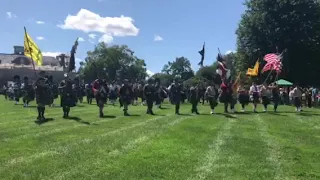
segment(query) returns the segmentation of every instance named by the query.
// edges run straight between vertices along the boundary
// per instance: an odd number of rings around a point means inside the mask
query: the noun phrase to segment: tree
[[[174,76],[178,75],[182,77],[181,78],[182,80],[186,80],[194,76],[194,73],[191,67],[191,63],[190,62],[187,58],[183,57],[179,57],[175,59],[176,60],[172,62],[168,62],[168,64],[165,64],[162,70],[163,73],[168,74]]]
[[[248,67],[253,65],[258,58],[262,59],[265,54],[276,52],[277,46],[280,52],[286,48],[288,49],[283,59],[283,70],[280,75],[287,79],[306,84],[313,84],[316,80],[319,85],[319,79],[315,78],[320,70],[320,43],[320,8],[319,1],[313,0],[276,0],[272,1],[268,0],[247,0],[245,4],[248,8],[243,15],[236,32],[237,36],[237,47],[238,59],[236,63],[236,67],[245,71]]]
[[[125,45],[121,46],[116,45],[109,47],[104,43],[100,43],[91,51],[87,52],[87,57],[85,58],[85,62],[80,70],[80,72],[87,81],[96,79],[98,77],[105,78],[109,80],[120,80],[127,79],[135,81],[136,80],[144,80],[147,76],[145,64],[144,60],[140,59],[133,55],[133,51],[126,46]]]
[[[174,76],[166,73],[156,73],[151,77],[155,78],[159,78],[161,83],[161,85],[168,87],[172,82],[174,78]]]

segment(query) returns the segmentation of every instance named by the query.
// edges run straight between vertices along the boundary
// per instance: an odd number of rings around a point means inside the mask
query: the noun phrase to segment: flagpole
[[[34,72],[35,76],[36,79],[37,77],[37,75],[35,67],[34,60],[32,56],[32,54],[29,41],[27,34],[26,27],[24,27],[25,38],[27,42],[29,49],[30,54],[32,62]]]

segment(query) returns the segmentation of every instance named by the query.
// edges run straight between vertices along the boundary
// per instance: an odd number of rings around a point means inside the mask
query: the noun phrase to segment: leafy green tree
[[[182,81],[183,80],[186,80],[193,77],[194,75],[194,73],[191,67],[191,63],[190,62],[187,58],[183,57],[179,57],[174,60],[176,61],[171,62],[167,62],[169,63],[165,64],[162,70],[163,73],[172,75],[173,76],[177,76],[177,75],[181,76]]]
[[[255,62],[258,58],[262,59],[265,54],[276,52],[278,47],[279,52],[287,48],[289,50],[284,54],[283,63],[283,70],[280,76],[287,79],[306,84],[312,84],[316,83],[320,84],[317,74],[320,70],[320,22],[320,8],[319,1],[313,0],[247,0],[245,4],[248,8],[243,15],[236,32],[237,36],[237,51],[238,57],[236,67],[242,70],[246,70],[249,66],[253,66]]]
[[[105,78],[109,80],[119,80],[128,79],[133,81],[140,80],[144,80],[147,76],[146,69],[146,65],[144,60],[140,59],[134,55],[133,51],[124,45],[120,46],[116,45],[109,47],[104,43],[100,43],[91,51],[87,52],[87,57],[86,57],[81,69],[79,71],[83,76],[86,80],[93,80],[98,77]]]
[[[161,83],[161,85],[168,87],[173,81],[174,77],[175,76],[165,73],[156,73],[151,77],[155,78],[159,78]]]

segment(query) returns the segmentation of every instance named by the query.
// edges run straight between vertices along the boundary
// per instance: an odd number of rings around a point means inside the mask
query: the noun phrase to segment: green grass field
[[[199,179],[228,179],[232,180],[245,179],[286,179],[290,180],[301,179],[320,179],[320,110],[314,109],[306,109],[301,114],[296,114],[292,107],[280,106],[279,113],[237,114],[227,115],[218,113],[223,111],[220,105],[216,115],[209,115],[210,110],[208,105],[199,105],[200,115],[190,115],[191,104],[182,105],[181,116],[174,115],[174,108],[166,103],[163,110],[155,109],[156,116],[145,115],[146,107],[138,106],[130,106],[129,111],[134,116],[124,117],[119,106],[109,106],[105,108],[105,115],[111,116],[103,119],[98,118],[98,109],[95,104],[72,108],[71,115],[80,119],[68,120],[62,119],[62,112],[60,108],[47,108],[46,117],[54,119],[41,125],[35,124],[36,108],[23,108],[21,104],[17,106],[12,102],[5,101],[1,96],[0,101],[0,179],[39,179],[43,180],[48,179],[100,179],[121,180],[134,179],[138,180],[147,179],[153,180],[158,179],[180,180]]]

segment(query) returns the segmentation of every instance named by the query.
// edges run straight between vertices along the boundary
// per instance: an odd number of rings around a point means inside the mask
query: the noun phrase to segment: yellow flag
[[[236,79],[233,84],[232,88],[234,93],[236,93],[238,88],[240,84],[240,81],[241,73],[239,73]]]
[[[252,68],[248,68],[246,75],[251,76],[258,76],[259,68],[259,60],[257,60],[255,65],[253,69]]]
[[[251,76],[253,76],[254,72],[254,69],[250,68],[248,68],[246,75]]]
[[[35,62],[37,66],[41,66],[43,63],[43,57],[41,51],[36,44],[32,39],[27,32],[25,32],[24,41],[24,52],[25,56],[29,57],[30,58]]]
[[[257,60],[255,65],[253,69],[254,75],[257,76],[259,71],[259,60]]]

